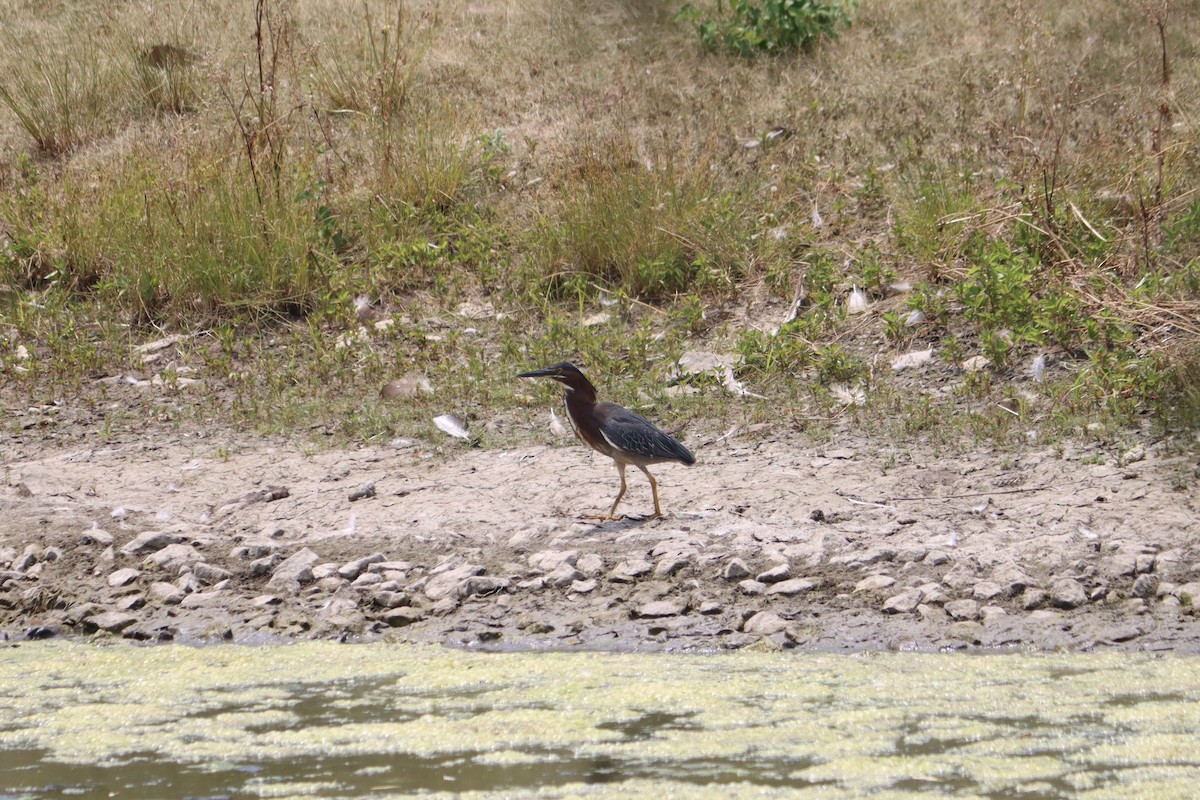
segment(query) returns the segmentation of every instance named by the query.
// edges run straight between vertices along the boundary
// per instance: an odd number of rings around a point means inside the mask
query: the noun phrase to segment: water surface
[[[1200,782],[1200,659],[1125,654],[995,655],[737,653],[714,655],[575,653],[477,653],[404,645],[312,643],[270,647],[143,647],[55,641],[0,648],[0,798],[191,798],[588,797],[902,797],[939,796],[1005,798],[1184,797]]]

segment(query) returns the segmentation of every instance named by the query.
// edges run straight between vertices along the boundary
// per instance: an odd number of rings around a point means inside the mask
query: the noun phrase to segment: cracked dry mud
[[[834,650],[986,647],[1163,649],[1200,652],[1200,628],[1192,602],[1200,599],[1197,488],[1180,484],[1195,458],[1138,447],[1121,458],[1094,447],[946,455],[852,440],[819,449],[784,436],[765,440],[739,435],[697,448],[698,465],[657,469],[666,518],[597,522],[580,517],[606,509],[618,485],[612,463],[573,444],[429,457],[417,448],[330,450],[307,456],[298,444],[244,435],[226,458],[216,458],[210,440],[157,434],[148,440],[84,444],[19,443],[7,452],[0,494],[0,629],[7,638],[95,634],[159,641],[272,641],[291,638],[399,639],[491,648],[715,649],[748,646]],[[651,508],[649,486],[633,474],[621,511],[631,515]]]

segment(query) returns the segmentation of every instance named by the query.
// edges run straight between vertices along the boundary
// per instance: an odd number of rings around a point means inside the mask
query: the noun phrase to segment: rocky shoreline
[[[579,447],[546,447],[434,457],[404,446],[305,455],[286,442],[248,441],[225,460],[204,457],[210,446],[181,438],[148,446],[140,441],[70,449],[29,448],[7,461],[0,503],[0,631],[10,640],[56,636],[113,636],[142,641],[269,643],[310,638],[407,640],[492,649],[715,650],[746,647],[822,650],[1009,648],[1200,651],[1200,563],[1195,488],[1173,481],[1184,458],[1146,451],[1109,457],[1090,449],[1004,456],[985,450],[958,458],[881,455],[861,446],[809,452],[791,442],[736,440],[708,449],[694,471],[662,470],[665,518],[591,522],[577,512],[604,505],[614,475],[602,460],[590,461]],[[631,508],[649,503],[647,487],[631,484]]]

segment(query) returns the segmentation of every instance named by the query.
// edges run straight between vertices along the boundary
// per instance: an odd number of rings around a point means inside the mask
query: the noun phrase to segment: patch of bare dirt
[[[1167,649],[1200,652],[1200,629],[1192,602],[1200,593],[1196,486],[1178,484],[1194,463],[1147,447],[1117,458],[1097,449],[1001,453],[987,449],[956,457],[854,441],[816,451],[786,437],[763,441],[738,435],[697,448],[698,465],[657,468],[666,518],[599,522],[580,518],[607,510],[618,484],[612,463],[576,445],[499,451],[466,450],[449,459],[412,448],[333,450],[307,455],[295,443],[244,436],[226,458],[216,458],[211,440],[156,434],[145,440],[17,444],[0,468],[0,631],[11,637],[99,633],[156,641],[226,639],[250,642],[299,637],[393,638],[499,648],[720,649],[754,644],[827,650],[988,647]],[[648,484],[635,472],[621,510],[631,515],[651,509]]]

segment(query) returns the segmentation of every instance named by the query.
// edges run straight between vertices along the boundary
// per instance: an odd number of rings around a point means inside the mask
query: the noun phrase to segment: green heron
[[[655,478],[647,470],[647,465],[673,461],[689,465],[695,463],[695,457],[688,449],[644,418],[618,405],[609,402],[597,403],[596,388],[579,369],[566,361],[549,367],[520,374],[519,378],[549,378],[563,384],[566,410],[577,438],[591,448],[613,459],[619,472],[621,484],[618,494],[606,518],[616,520],[615,511],[626,490],[625,470],[628,465],[634,465],[647,476],[652,490],[656,517],[662,517]]]

